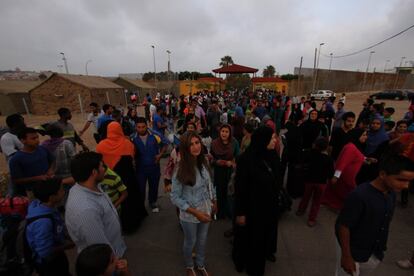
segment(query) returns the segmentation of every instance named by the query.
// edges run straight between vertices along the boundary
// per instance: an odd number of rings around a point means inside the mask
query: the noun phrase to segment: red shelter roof
[[[214,73],[227,74],[232,74],[247,73],[255,73],[259,71],[258,69],[240,65],[236,64],[232,64],[234,65],[225,66],[212,70]]]
[[[252,77],[252,82],[287,82],[287,81],[282,79],[278,77],[254,77],[253,79]]]

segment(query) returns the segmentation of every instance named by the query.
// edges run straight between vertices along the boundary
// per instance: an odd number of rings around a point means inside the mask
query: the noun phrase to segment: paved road
[[[267,263],[266,270],[266,275],[300,276],[317,276],[334,275],[336,263],[336,243],[333,230],[336,215],[325,208],[321,208],[318,224],[310,229],[306,224],[306,217],[296,217],[293,211],[285,215],[280,222],[279,230],[277,259],[277,263]],[[151,213],[136,234],[125,237],[128,247],[127,256],[129,265],[134,275],[147,276],[164,276],[185,275],[184,271],[181,251],[183,234],[180,230],[174,207],[169,200],[169,196],[163,193],[160,184],[160,195],[159,202],[162,212],[155,214]],[[410,196],[411,203],[407,209],[397,208],[391,228],[386,256],[384,261],[373,275],[378,276],[414,276],[414,271],[404,271],[395,266],[395,260],[407,257],[409,250],[414,249],[414,237],[413,233],[414,225],[414,196]],[[223,237],[223,232],[230,228],[230,221],[217,221],[211,225],[209,234],[206,261],[212,275],[228,276],[237,275],[243,275],[236,272],[230,258],[231,247],[230,240]],[[299,202],[295,201],[295,208]]]

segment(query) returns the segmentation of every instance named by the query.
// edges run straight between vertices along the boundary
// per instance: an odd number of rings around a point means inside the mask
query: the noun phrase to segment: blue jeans
[[[157,165],[157,167],[151,168],[137,168],[137,176],[138,184],[140,191],[141,195],[143,198],[143,202],[145,202],[146,192],[146,187],[148,181],[149,190],[148,197],[149,204],[151,208],[156,204],[158,197],[158,190],[160,178],[160,169]]]
[[[184,242],[183,249],[185,265],[187,267],[194,267],[194,262],[192,256],[193,249],[195,249],[196,256],[195,261],[195,265],[198,267],[204,267],[205,253],[209,224],[211,223],[198,223],[186,222],[181,220],[180,222],[182,226],[184,234]]]

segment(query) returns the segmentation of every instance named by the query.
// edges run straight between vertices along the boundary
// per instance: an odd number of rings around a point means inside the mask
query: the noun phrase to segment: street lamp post
[[[390,60],[386,60],[386,62],[384,68],[384,73],[386,73],[388,62],[389,64]]]
[[[402,67],[403,61],[403,60],[407,58],[404,56],[402,57],[401,58],[401,59],[399,67]]]
[[[171,70],[170,63],[170,57],[171,51],[167,50],[166,53],[167,51],[168,59],[168,63],[167,68],[168,70],[167,73],[168,71],[167,75],[167,79],[170,80],[170,74]]]
[[[333,53],[330,53],[330,60],[329,71],[331,71],[333,57]]]
[[[315,75],[313,86],[312,92],[314,92],[316,88],[316,84],[318,76],[319,64],[320,55],[321,49],[322,46],[326,44],[324,43],[320,43],[319,46],[318,56],[317,61]]]
[[[66,74],[69,74],[68,66],[67,64],[67,60],[65,56],[64,52],[60,52],[61,56],[62,54],[62,59],[64,62],[64,63]]]
[[[157,88],[157,84],[156,71],[156,67],[155,52],[155,47],[156,46],[152,45],[151,46],[153,50],[153,59],[154,75],[154,84],[155,88]]]
[[[91,61],[92,63],[92,60],[88,60],[85,64],[85,72],[87,76],[88,74],[88,65]]]
[[[376,52],[375,51],[371,51],[369,55],[368,62],[365,74],[364,75],[363,83],[362,88],[363,89],[365,89],[366,79],[367,79],[367,75],[369,68],[371,60],[372,54]]]

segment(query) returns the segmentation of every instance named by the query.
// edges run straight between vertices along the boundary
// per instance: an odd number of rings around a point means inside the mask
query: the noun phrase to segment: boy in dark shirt
[[[308,220],[308,226],[313,227],[316,223],[316,219],[319,211],[321,199],[327,184],[328,180],[332,178],[334,173],[334,162],[332,158],[328,156],[327,152],[328,144],[328,140],[324,137],[320,137],[315,140],[313,148],[306,157],[305,162],[306,166],[305,179],[305,189],[304,194],[298,208],[297,215],[300,216],[305,213],[310,200],[312,197],[312,204]]]
[[[377,178],[370,182],[364,183],[358,186],[346,199],[344,207],[338,216],[335,227],[337,237],[341,250],[337,252],[340,257],[340,261],[338,260],[336,275],[367,275],[377,267],[384,257],[384,253],[388,236],[389,227],[392,217],[396,200],[395,192],[407,188],[410,181],[414,179],[414,163],[405,157],[394,154],[386,154],[381,160],[379,166],[379,174]]]
[[[344,146],[350,141],[350,138],[349,131],[353,129],[355,121],[355,114],[352,112],[347,112],[342,115],[342,123],[341,127],[333,129],[330,142],[330,147],[331,157],[335,160],[337,159]]]
[[[24,128],[17,136],[24,145],[22,149],[14,154],[9,163],[11,179],[14,186],[16,195],[26,195],[26,191],[31,191],[31,186],[33,182],[42,181],[52,178],[54,174],[53,157],[51,153],[45,148],[39,145],[39,136],[36,129],[31,128]]]

